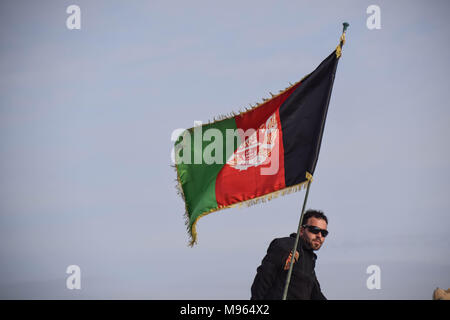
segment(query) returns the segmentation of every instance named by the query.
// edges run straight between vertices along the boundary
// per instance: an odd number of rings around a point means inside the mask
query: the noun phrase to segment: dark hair
[[[307,224],[309,218],[313,217],[319,219],[323,219],[328,225],[328,220],[327,218],[322,211],[309,209],[305,212],[303,217],[302,224],[303,225]]]

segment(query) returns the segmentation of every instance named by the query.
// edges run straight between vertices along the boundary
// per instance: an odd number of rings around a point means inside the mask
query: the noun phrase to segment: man
[[[315,264],[317,257],[314,252],[320,249],[328,233],[327,229],[328,219],[321,211],[313,210],[309,210],[304,213],[297,250],[294,259],[294,263],[287,295],[287,299],[299,299],[326,300],[325,296],[321,292],[320,286],[315,274]],[[274,239],[271,243],[263,260],[261,265],[257,268],[257,272],[251,289],[251,300],[277,300],[282,298],[293,249],[295,243],[296,233],[292,233],[289,237]]]

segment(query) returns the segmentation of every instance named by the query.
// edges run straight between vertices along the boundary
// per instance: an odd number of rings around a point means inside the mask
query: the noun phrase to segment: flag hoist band
[[[349,24],[344,24],[344,30],[337,48],[312,72],[276,95],[270,93],[271,97],[241,112],[219,117],[212,122],[184,130],[175,143],[175,164],[179,192],[185,203],[185,215],[188,232],[191,238],[190,245],[194,245],[197,240],[196,224],[200,218],[213,212],[236,206],[251,205],[306,188],[308,193],[318,158],[337,64],[345,39],[345,30]]]

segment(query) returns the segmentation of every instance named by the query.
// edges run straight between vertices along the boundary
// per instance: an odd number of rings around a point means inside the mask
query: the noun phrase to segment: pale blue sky
[[[450,197],[450,154],[447,140],[450,133],[448,36],[450,29],[448,1],[327,1],[1,1],[0,11],[0,298],[33,299],[110,299],[248,299],[255,272],[272,238],[286,236],[297,228],[304,191],[248,208],[224,210],[201,219],[197,225],[198,245],[190,249],[184,222],[184,205],[175,188],[175,173],[170,166],[171,132],[248,106],[310,73],[337,45],[344,20],[350,23],[333,90],[321,151],[307,207],[323,210],[328,215],[330,235],[319,253],[316,271],[324,293],[329,299],[429,299],[435,287],[450,288]],[[82,290],[66,290],[66,267],[72,264],[80,265]],[[366,268],[373,263],[381,267],[381,290],[366,289]],[[67,7],[73,3],[81,7],[81,30],[66,29]],[[366,8],[373,3],[381,7],[381,30],[368,30]]]

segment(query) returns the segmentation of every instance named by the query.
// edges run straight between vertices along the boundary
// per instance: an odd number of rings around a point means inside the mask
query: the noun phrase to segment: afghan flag
[[[175,161],[179,190],[185,202],[186,210],[186,222],[192,245],[197,241],[196,226],[198,219],[212,212],[242,204],[252,204],[298,190],[312,179],[317,162],[336,70],[341,51],[341,45],[345,42],[344,32],[339,46],[311,73],[298,82],[247,111],[232,115],[210,123],[193,127],[183,132],[175,143]]]

